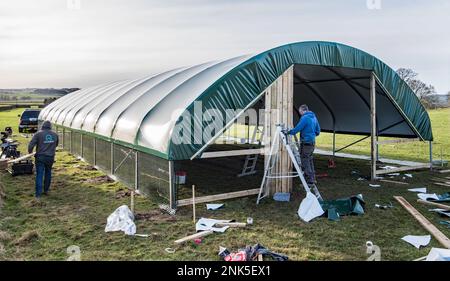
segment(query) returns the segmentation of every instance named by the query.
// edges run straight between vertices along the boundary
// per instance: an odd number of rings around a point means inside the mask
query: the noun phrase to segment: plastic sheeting
[[[105,227],[105,232],[123,231],[127,235],[134,235],[136,232],[136,226],[134,222],[134,216],[130,209],[125,205],[123,205],[118,208],[111,214],[107,217],[107,224]]]
[[[417,137],[427,140],[432,140],[431,124],[427,113],[415,95],[403,80],[388,66],[376,58],[360,50],[336,43],[324,42],[300,42],[279,47],[254,56],[244,56],[222,61],[207,63],[187,68],[181,68],[139,79],[110,83],[77,91],[63,97],[54,102],[42,110],[39,119],[45,120],[106,139],[114,141],[126,146],[167,159],[182,160],[198,156],[207,143],[216,135],[204,138],[197,142],[176,144],[172,140],[175,125],[179,124],[184,130],[196,127],[203,129],[208,125],[200,118],[193,118],[192,124],[185,125],[181,123],[181,115],[184,110],[194,114],[194,101],[202,101],[203,110],[216,109],[223,113],[228,109],[241,110],[251,105],[269,85],[294,64],[294,104],[307,103],[317,114],[324,131],[335,131],[339,133],[368,134],[370,127],[368,100],[368,75],[373,72],[378,78],[377,92],[379,135],[407,137]],[[77,140],[74,144],[74,149],[79,149]],[[314,84],[319,80],[328,82]]]

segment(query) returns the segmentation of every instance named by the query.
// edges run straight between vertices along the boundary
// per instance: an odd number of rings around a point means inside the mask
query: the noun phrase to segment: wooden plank
[[[227,223],[216,223],[215,226],[220,227],[228,226],[230,227],[237,228],[246,227],[247,224],[245,223],[233,222],[229,222]]]
[[[20,161],[25,160],[35,155],[35,152],[33,153],[22,156],[21,157],[10,160],[7,161],[8,164],[12,164]]]
[[[439,173],[450,173],[450,170],[440,170]]]
[[[199,238],[204,237],[213,233],[213,231],[211,230],[206,230],[208,231],[203,231],[184,237],[179,239],[174,242],[177,244],[181,244],[185,242]]]
[[[436,178],[431,178],[432,181],[438,182],[442,182],[447,183],[448,179]]]
[[[417,202],[428,205],[437,207],[442,209],[449,210],[450,210],[450,206],[443,204],[438,203],[424,200],[418,199]]]
[[[441,186],[450,187],[450,184],[442,183],[434,182],[433,184]]]
[[[424,164],[422,165],[412,166],[408,166],[400,167],[395,169],[381,170],[376,170],[376,175],[390,174],[393,173],[407,171],[413,170],[426,169],[430,167],[430,165],[428,164]]]
[[[403,197],[399,196],[394,196],[394,197],[412,216],[431,234],[445,247],[450,250],[450,239],[447,237],[428,220],[419,212],[406,200]]]
[[[225,151],[207,152],[203,153],[201,157],[202,159],[213,158],[229,157],[240,156],[249,155],[260,154],[264,154],[264,150],[263,148],[260,148],[256,149],[251,149],[235,150]]]
[[[195,201],[196,204],[210,202],[229,199],[242,197],[255,195],[259,194],[259,188],[255,189],[240,191],[227,193],[214,195],[199,197],[196,198]],[[192,199],[190,198],[188,199],[182,199],[177,201],[177,206],[184,206],[191,205],[192,203]]]
[[[379,181],[383,182],[396,184],[403,185],[409,185],[409,183],[402,182],[390,180],[383,180],[385,179]]]
[[[421,139],[417,138],[413,138],[415,139],[401,139],[389,140],[377,141],[377,144],[390,144],[403,143],[414,142],[421,141]]]

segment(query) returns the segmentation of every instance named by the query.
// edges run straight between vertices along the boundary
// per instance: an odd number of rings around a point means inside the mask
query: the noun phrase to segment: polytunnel
[[[200,159],[211,144],[231,124],[224,121],[210,136],[191,134],[188,141],[178,142],[175,133],[199,130],[204,131],[210,122],[203,120],[202,113],[212,109],[224,114],[229,109],[236,111],[236,118],[262,98],[264,91],[288,69],[292,67],[293,99],[294,108],[306,103],[316,113],[323,131],[341,134],[371,135],[370,83],[372,78],[376,79],[376,136],[412,138],[430,142],[433,138],[430,120],[426,111],[412,90],[390,67],[370,54],[352,47],[333,42],[301,42],[281,46],[256,55],[246,55],[220,61],[209,62],[189,67],[183,67],[136,79],[107,83],[73,92],[55,101],[43,109],[39,117],[40,121],[49,120],[54,124],[61,136],[64,148],[144,193],[154,190],[170,200],[172,205],[176,204],[176,184],[174,180],[174,161]],[[199,116],[195,104],[201,102],[201,110]],[[189,115],[190,122],[181,122]],[[298,121],[299,115],[293,115],[294,121]]]

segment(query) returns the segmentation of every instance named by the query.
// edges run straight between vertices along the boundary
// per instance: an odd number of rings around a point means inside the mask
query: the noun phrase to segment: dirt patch
[[[82,166],[79,168],[83,170],[90,171],[97,170],[94,166],[88,165],[84,165],[86,166]]]
[[[22,246],[27,244],[40,238],[40,236],[38,232],[34,230],[30,231],[28,231],[24,233],[21,237],[14,242],[15,245],[20,245]]]
[[[176,221],[176,217],[168,215],[163,213],[159,210],[152,210],[152,211],[145,213],[137,213],[135,214],[135,218],[136,220],[151,221],[168,221],[173,222],[171,221]]]
[[[131,195],[131,191],[129,190],[120,190],[116,192],[115,197],[117,199],[125,198],[126,197],[130,197]]]
[[[84,183],[95,184],[109,183],[114,182],[114,181],[107,176],[103,175],[104,176],[93,177],[95,178],[89,178],[85,180],[83,180]]]
[[[30,207],[42,207],[46,206],[46,203],[40,199],[37,199],[35,198],[26,203],[27,206]]]
[[[11,240],[12,237],[11,236],[8,232],[2,231],[0,229],[0,241],[4,242],[7,241]]]

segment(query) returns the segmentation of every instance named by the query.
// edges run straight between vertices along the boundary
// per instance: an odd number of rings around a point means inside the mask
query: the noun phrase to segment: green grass
[[[436,160],[444,159],[445,160],[450,160],[450,108],[434,110],[429,111],[430,118],[432,122],[432,127],[434,136],[433,151],[433,158]],[[379,146],[380,157],[385,158],[399,159],[429,162],[429,146],[427,142],[414,142],[412,143],[406,143],[382,145]],[[370,155],[370,138],[342,151],[346,153],[363,154]],[[357,140],[362,138],[362,136],[341,135],[337,135],[336,140],[336,148],[338,149],[347,145]],[[322,133],[317,140],[318,147],[330,150],[332,150],[332,134],[326,133]],[[391,138],[380,138],[380,140],[389,139],[393,139]]]
[[[217,254],[220,245],[232,250],[259,243],[274,251],[288,255],[291,260],[363,260],[367,259],[365,243],[369,240],[380,246],[382,260],[412,260],[426,255],[432,247],[441,247],[434,238],[429,246],[419,250],[399,239],[406,235],[424,235],[429,234],[391,196],[402,195],[446,235],[450,237],[450,230],[439,224],[441,218],[427,211],[427,207],[416,202],[416,195],[406,190],[409,188],[427,186],[431,192],[442,193],[448,191],[446,187],[432,186],[430,178],[443,175],[426,171],[414,172],[409,186],[383,184],[381,189],[369,188],[367,182],[356,181],[350,174],[356,168],[364,174],[369,174],[369,162],[347,159],[337,159],[337,169],[327,169],[327,159],[319,156],[315,163],[318,173],[327,172],[329,176],[319,181],[319,187],[325,199],[340,198],[362,193],[366,202],[366,213],[362,216],[349,216],[336,223],[320,218],[308,224],[301,222],[296,213],[304,194],[297,182],[292,202],[280,203],[267,198],[256,207],[254,197],[225,201],[225,208],[214,212],[206,210],[204,203],[197,206],[197,217],[205,217],[243,221],[252,216],[255,224],[246,228],[228,230],[222,234],[214,234],[204,238],[201,244],[188,243],[182,246],[175,246],[173,241],[194,232],[191,207],[180,208],[174,221],[163,220],[155,221],[137,221],[137,232],[151,234],[150,238],[128,237],[120,233],[104,233],[107,216],[121,205],[130,203],[130,197],[117,197],[120,191],[127,188],[121,183],[107,182],[91,183],[87,180],[102,176],[102,172],[91,169],[89,165],[74,158],[66,152],[58,152],[55,167],[51,195],[42,199],[42,205],[33,204],[34,176],[12,177],[4,172],[0,176],[6,196],[0,211],[0,260],[64,260],[68,258],[67,247],[74,245],[80,246],[82,260],[219,260]],[[211,162],[197,168],[208,169],[208,177],[204,176],[205,170],[196,174],[188,172],[189,183],[195,183],[200,195],[203,188],[222,189],[241,184],[246,188],[258,187],[261,179],[258,175],[245,178],[245,182],[237,181],[236,176],[241,168],[241,163],[221,161],[225,169],[208,166]],[[155,212],[159,198],[147,198],[139,196],[136,200],[136,212]],[[17,115],[20,109],[7,112],[0,112],[0,128],[10,125],[17,126]],[[385,204],[393,202],[395,209],[381,210],[374,208],[374,203]],[[23,150],[28,140],[17,134]],[[168,254],[163,250],[168,247],[176,248],[175,254]],[[435,129],[435,136],[439,137],[442,132]],[[189,195],[187,186],[182,191]]]

